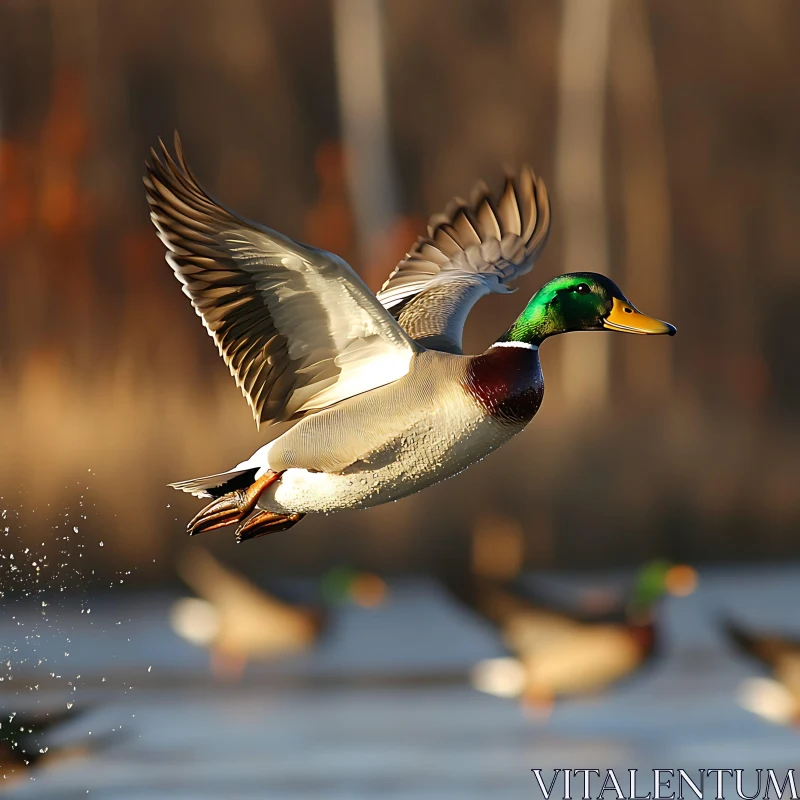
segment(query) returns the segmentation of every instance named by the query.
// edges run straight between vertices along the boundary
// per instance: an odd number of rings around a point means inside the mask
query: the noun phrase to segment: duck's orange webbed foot
[[[288,529],[301,520],[305,514],[296,513],[285,515],[268,511],[260,510],[251,515],[237,528],[236,534],[238,543]]]
[[[187,531],[190,535],[194,535],[243,521],[254,509],[261,493],[281,476],[282,472],[267,472],[261,477],[248,487],[227,493],[214,500],[200,511],[188,524]]]

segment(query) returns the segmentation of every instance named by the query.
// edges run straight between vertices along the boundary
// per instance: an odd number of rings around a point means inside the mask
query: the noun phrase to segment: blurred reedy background
[[[550,188],[555,223],[545,255],[512,298],[488,297],[473,312],[466,339],[467,351],[480,351],[507,327],[535,289],[556,273],[587,269],[610,274],[642,310],[678,325],[676,339],[573,335],[545,344],[542,354],[547,389],[544,406],[528,431],[466,474],[395,505],[307,521],[301,529],[238,549],[224,533],[210,542],[232,562],[266,571],[314,572],[336,560],[386,572],[455,570],[469,560],[469,531],[500,517],[522,527],[528,568],[629,565],[658,554],[693,561],[772,559],[798,555],[800,451],[797,294],[800,289],[800,110],[795,89],[800,68],[800,5],[789,0],[694,3],[453,0],[354,0],[106,2],[99,0],[6,0],[0,9],[0,491],[24,541],[41,541],[67,508],[86,515],[81,529],[105,540],[83,562],[108,571],[137,568],[135,580],[165,579],[197,502],[166,489],[166,482],[228,468],[266,441],[167,265],[147,214],[141,176],[150,145],[180,130],[190,165],[210,192],[243,215],[346,257],[376,290],[433,213],[482,178],[497,187],[505,164],[531,163]]]

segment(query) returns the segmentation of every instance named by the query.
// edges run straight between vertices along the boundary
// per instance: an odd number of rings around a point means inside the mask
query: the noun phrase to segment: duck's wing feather
[[[334,254],[298,243],[270,229],[243,219],[213,200],[201,187],[185,163],[177,134],[175,161],[161,142],[161,152],[151,151],[153,161],[144,180],[153,221],[168,251],[166,258],[213,339],[250,406],[258,424],[292,419],[396,380],[406,374],[417,347],[348,264]]]
[[[479,183],[473,191],[469,202],[456,198],[443,213],[430,218],[427,237],[420,237],[412,249],[394,270],[377,295],[382,304],[395,316],[411,338],[431,349],[460,353],[464,324],[469,311],[480,298],[491,293],[510,293],[512,281],[530,270],[546,242],[550,226],[550,206],[544,181],[537,179],[531,167],[524,167],[518,175],[508,175],[500,197],[493,197],[484,183]]]
[[[744,653],[768,666],[775,668],[782,659],[793,654],[800,654],[800,641],[770,632],[756,634],[746,629],[737,622],[730,619],[723,619],[721,624],[728,636],[737,646]]]
[[[448,581],[447,586],[453,596],[469,609],[484,619],[500,632],[508,650],[519,655],[531,654],[548,646],[561,637],[572,635],[581,630],[582,625],[568,615],[534,604],[506,583],[489,579],[473,578],[468,580]]]

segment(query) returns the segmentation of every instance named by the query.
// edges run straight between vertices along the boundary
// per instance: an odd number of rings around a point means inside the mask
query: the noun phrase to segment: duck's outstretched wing
[[[781,659],[792,654],[800,653],[800,641],[769,632],[756,634],[750,631],[731,619],[722,619],[721,625],[730,640],[744,653],[770,667],[775,668]]]
[[[212,337],[252,410],[257,424],[292,419],[393,381],[407,374],[416,346],[348,264],[333,254],[298,243],[265,227],[244,220],[215,201],[201,188],[185,163],[179,139],[175,137],[177,161],[172,159],[162,142],[160,154],[153,150],[145,182],[153,222],[168,251],[165,257]]]
[[[546,242],[550,225],[550,206],[544,182],[536,177],[532,169],[525,166],[518,175],[508,175],[501,195],[495,199],[483,183],[476,185],[469,202],[459,199],[452,202],[444,214],[434,215],[428,224],[428,237],[420,237],[412,249],[396,268],[377,295],[382,304],[393,314],[412,339],[431,349],[460,353],[464,323],[469,312],[478,299],[490,293],[510,293],[510,282],[529,271]]]
[[[530,652],[547,644],[563,634],[580,629],[581,623],[566,613],[534,604],[516,589],[502,582],[486,579],[474,578],[470,580],[457,582],[449,581],[446,585],[452,596],[468,609],[484,619],[502,633],[505,642],[511,651],[518,653]]]

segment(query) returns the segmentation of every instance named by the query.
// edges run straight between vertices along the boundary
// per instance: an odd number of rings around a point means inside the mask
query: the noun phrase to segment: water
[[[800,630],[796,615],[800,567],[704,570],[697,594],[665,604],[663,653],[656,662],[606,695],[561,703],[548,721],[528,718],[514,702],[475,693],[466,683],[467,670],[476,660],[504,654],[492,631],[462,612],[432,583],[418,579],[394,582],[390,602],[375,610],[347,608],[314,653],[277,664],[251,666],[242,684],[220,685],[211,681],[206,653],[174,637],[167,623],[173,595],[94,597],[90,619],[65,603],[58,612],[58,626],[68,630],[70,656],[63,658],[63,640],[42,630],[36,644],[40,670],[29,660],[10,670],[13,681],[0,684],[5,709],[64,708],[67,701],[89,710],[53,733],[49,755],[65,750],[6,788],[8,798],[89,799],[122,800],[288,799],[505,800],[540,797],[530,768],[763,768],[787,769],[800,763],[800,738],[794,730],[768,723],[739,707],[734,696],[739,684],[760,671],[730,649],[715,628],[715,619],[725,612],[751,625]],[[2,642],[16,640],[37,621],[33,612],[0,622]],[[559,586],[571,585],[569,576],[561,576]]]

